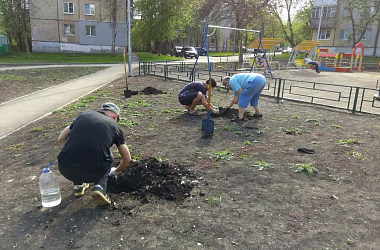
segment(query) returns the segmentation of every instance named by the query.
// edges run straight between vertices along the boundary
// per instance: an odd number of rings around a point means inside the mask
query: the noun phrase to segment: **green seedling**
[[[297,163],[299,164],[295,164],[294,167],[296,172],[306,171],[309,175],[312,175],[313,173],[317,173],[317,170],[314,166],[313,168],[313,163],[305,163],[307,164]]]
[[[244,143],[244,145],[252,145],[253,143],[248,140],[247,139]]]
[[[31,129],[31,132],[43,132],[44,130],[43,126],[38,126],[40,127],[35,127]]]
[[[306,119],[306,122],[312,122],[317,123],[320,121],[317,119]]]
[[[299,116],[298,115],[294,115],[293,114],[292,119],[299,119]]]
[[[365,157],[361,153],[354,150],[348,153],[348,154],[353,156],[353,157],[357,158],[361,160],[365,160]]]
[[[261,170],[265,168],[271,168],[269,167],[273,166],[273,164],[267,163],[263,161],[258,161],[256,162],[255,162],[254,166],[258,167],[258,170]]]
[[[331,124],[330,127],[337,128],[342,128],[342,126],[335,124]]]
[[[241,131],[235,131],[234,134],[239,135],[243,134],[243,132]]]
[[[355,241],[353,239],[349,238],[347,240],[347,244],[352,245],[356,244],[355,243]]]
[[[160,112],[165,113],[171,113],[172,111],[168,109],[164,109],[166,110],[163,110]]]
[[[148,101],[142,100],[137,100],[137,103],[141,105],[139,106],[146,107],[150,106],[152,105],[147,102]]]
[[[235,130],[235,126],[231,125],[229,125],[225,127],[224,126],[224,130],[230,131],[234,131]]]
[[[24,143],[20,143],[18,144],[14,144],[9,146],[5,148],[5,150],[12,151],[19,151],[23,148],[25,144]]]
[[[215,197],[206,197],[205,200],[208,201],[211,206],[217,205],[216,204],[221,202],[221,197],[217,197],[213,196]]]
[[[128,117],[142,117],[143,116],[140,112],[136,111],[135,112],[128,115]]]
[[[249,137],[253,136],[253,134],[251,133],[246,133],[246,136]]]
[[[242,160],[247,159],[250,157],[250,156],[246,154],[242,154],[244,155],[241,155],[241,159],[244,159]]]
[[[339,144],[342,145],[351,145],[356,143],[356,140],[354,139],[343,139],[339,141]]]
[[[156,156],[158,157],[155,157],[157,161],[162,162],[168,161],[168,159],[164,157]]]
[[[155,130],[156,127],[154,127],[156,126],[152,124],[148,130],[150,131]]]
[[[302,131],[301,130],[297,128],[292,128],[294,129],[290,129],[284,130],[286,133],[287,134],[302,134]]]
[[[214,153],[210,154],[210,157],[213,158],[229,160],[233,157],[233,153],[231,151],[231,147],[229,150],[223,151],[215,151]]]
[[[119,151],[114,151],[113,154],[115,159],[120,159],[121,157],[121,155]]]
[[[125,118],[121,117],[119,123],[120,126],[128,127],[132,127],[139,124],[137,121],[131,120],[126,120]]]
[[[143,159],[143,157],[142,156],[138,154],[134,154],[132,157],[132,160],[135,161],[139,161]]]

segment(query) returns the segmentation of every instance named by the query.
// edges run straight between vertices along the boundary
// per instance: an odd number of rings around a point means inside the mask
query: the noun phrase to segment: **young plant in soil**
[[[342,128],[342,126],[335,124],[331,124],[330,127],[337,128]]]
[[[206,197],[205,200],[208,201],[211,206],[213,206],[221,202],[221,197],[217,197],[215,196],[213,197]]]
[[[296,169],[295,172],[307,171],[306,172],[310,175],[314,174],[312,173],[317,173],[317,169],[313,166],[313,163],[308,163],[302,164],[304,163],[299,163],[292,166]]]
[[[292,135],[298,134],[302,134],[302,131],[300,129],[296,128],[291,128],[293,129],[288,129],[284,130],[286,134],[294,134]]]
[[[24,143],[20,143],[18,144],[14,144],[9,146],[5,148],[5,150],[12,151],[19,151],[23,148],[25,144]]]
[[[258,167],[258,170],[261,170],[265,168],[269,168],[273,166],[273,164],[267,163],[263,161],[257,161],[254,166]]]
[[[357,158],[361,160],[365,160],[365,157],[361,153],[354,150],[348,153],[348,154],[353,156],[353,157]]]
[[[227,125],[229,126],[225,126],[224,129],[225,130],[230,131],[234,131],[235,130],[235,126],[231,125]]]
[[[231,148],[225,151],[215,151],[214,153],[210,154],[211,159],[212,158],[221,159],[229,160],[233,157],[233,153],[231,152]]]
[[[356,143],[356,140],[354,139],[343,139],[339,141],[339,144],[342,145],[351,145]]]

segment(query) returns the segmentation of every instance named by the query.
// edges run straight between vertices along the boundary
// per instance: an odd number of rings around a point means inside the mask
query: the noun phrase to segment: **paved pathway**
[[[9,134],[14,132],[31,123],[48,115],[53,111],[70,103],[113,81],[114,80],[124,76],[124,64],[106,64],[110,67],[96,73],[76,79],[38,91],[16,99],[0,104],[0,139],[4,138]],[[11,67],[16,69],[31,68],[37,68],[42,66],[32,66],[28,67]],[[57,67],[57,65],[45,65],[41,67]],[[83,66],[99,66],[99,64],[95,65],[80,65]],[[0,70],[10,69],[12,68],[4,68]],[[58,65],[58,67],[63,67],[62,65]],[[79,65],[70,65],[74,67]]]

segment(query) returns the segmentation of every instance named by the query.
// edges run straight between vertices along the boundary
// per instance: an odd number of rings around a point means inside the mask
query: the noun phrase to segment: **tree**
[[[380,1],[378,0],[375,1],[371,0],[342,0],[344,7],[344,11],[347,15],[346,20],[351,21],[352,29],[352,38],[351,36],[352,44],[353,48],[364,36],[366,34],[368,25],[373,23],[378,17],[379,13]]]
[[[6,34],[10,43],[16,45],[20,51],[25,51],[30,56],[30,43],[31,45],[30,36],[30,30],[29,7],[29,3],[25,0],[0,0],[0,9],[2,21],[4,28]]]
[[[182,0],[140,0],[135,2],[136,11],[141,14],[141,19],[135,21],[134,30],[133,32],[135,41],[139,44],[145,43],[147,51],[153,50],[153,53],[167,54],[168,50],[168,44],[180,35],[188,24],[190,20],[188,1]]]
[[[259,14],[261,9],[265,8],[270,0],[209,0],[204,2],[201,10],[204,17],[208,17],[208,20],[212,22],[218,22],[224,19],[233,20],[235,28],[247,28],[252,19],[260,18]],[[242,41],[242,32],[237,32],[238,38],[237,36],[238,41]],[[242,52],[240,52],[239,57],[239,61],[242,61]]]
[[[285,40],[289,43],[291,47],[295,46],[297,42],[295,36],[294,24],[293,22],[297,12],[300,9],[310,8],[311,4],[311,1],[295,0],[273,0],[269,6],[270,11],[273,15],[279,22],[282,31],[284,35]],[[310,29],[310,13],[308,17],[306,10],[299,12],[298,17],[306,18],[302,21],[306,23]],[[285,17],[286,15],[286,19],[285,24],[282,18],[283,13]],[[306,15],[303,13],[304,11]]]

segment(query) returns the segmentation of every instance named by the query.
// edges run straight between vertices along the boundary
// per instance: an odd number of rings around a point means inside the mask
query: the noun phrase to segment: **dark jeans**
[[[311,63],[307,63],[315,66],[315,70],[318,71],[319,71],[319,63],[317,62],[309,62]]]
[[[107,190],[107,186],[108,176],[110,169],[108,169],[105,173],[101,174],[89,172],[85,170],[77,168],[67,167],[66,167],[59,165],[59,170],[62,175],[67,179],[71,181],[76,185],[80,185],[83,183],[95,183],[95,185],[99,185],[105,190]]]

